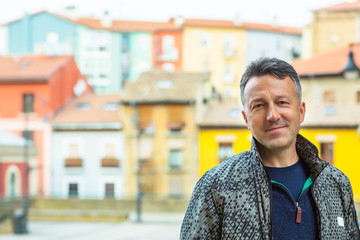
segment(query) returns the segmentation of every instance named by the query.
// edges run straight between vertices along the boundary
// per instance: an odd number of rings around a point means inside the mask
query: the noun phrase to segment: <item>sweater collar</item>
[[[300,158],[304,161],[308,168],[313,179],[315,179],[320,173],[329,163],[320,159],[318,155],[318,150],[315,145],[308,140],[300,134],[297,134],[296,141],[296,150]],[[256,143],[257,141],[253,136],[252,138],[251,147],[250,151],[256,158],[262,162]]]

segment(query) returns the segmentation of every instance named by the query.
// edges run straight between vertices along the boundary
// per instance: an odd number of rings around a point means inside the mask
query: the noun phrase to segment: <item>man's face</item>
[[[295,144],[296,136],[300,129],[300,124],[303,122],[305,113],[305,105],[303,102],[299,105],[298,97],[296,92],[295,85],[289,76],[287,76],[283,79],[279,79],[271,75],[263,75],[265,76],[251,78],[247,83],[244,90],[244,96],[245,104],[243,114],[245,120],[248,127],[257,141],[261,144],[260,148],[264,148],[272,152],[284,150],[296,145]]]

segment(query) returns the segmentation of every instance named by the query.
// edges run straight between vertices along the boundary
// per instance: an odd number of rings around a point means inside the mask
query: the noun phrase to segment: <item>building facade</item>
[[[37,178],[36,155],[36,149],[31,141],[27,141],[26,139],[6,131],[0,130],[0,153],[1,157],[0,162],[0,199],[17,199],[25,196],[37,196]]]
[[[0,58],[0,65],[2,70],[0,74],[0,129],[12,132],[33,141],[38,150],[36,166],[37,168],[37,191],[39,195],[47,195],[50,190],[51,173],[50,168],[51,130],[49,121],[59,109],[77,94],[91,90],[84,77],[80,73],[76,65],[74,58],[70,56],[20,56],[16,57],[4,57]]]
[[[358,43],[360,40],[360,1],[355,1],[351,2],[344,2],[320,9],[314,10],[313,13],[313,20],[307,28],[309,29],[306,33],[305,37],[311,39],[303,46],[305,53],[304,57],[316,56],[318,54],[325,53],[334,49],[342,47],[351,43]]]
[[[197,125],[198,113],[202,111],[202,106],[209,100],[211,92],[209,84],[209,74],[178,72],[153,71],[142,74],[138,80],[125,88],[121,98],[123,104],[122,111],[127,156],[125,163],[127,167],[126,178],[127,186],[127,195],[131,197],[140,191],[146,196],[161,197],[180,197],[189,196],[198,177],[197,164]]]
[[[75,99],[64,108],[52,121],[52,170],[52,180],[51,197],[58,198],[64,198],[75,197],[84,199],[123,198],[125,190],[124,166],[125,150],[125,145],[121,121],[119,114],[119,96],[115,94],[104,94],[98,95],[92,93],[85,94]]]

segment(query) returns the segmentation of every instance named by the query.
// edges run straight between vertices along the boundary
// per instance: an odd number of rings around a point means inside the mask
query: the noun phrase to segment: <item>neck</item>
[[[299,159],[299,157],[296,151],[296,147],[294,142],[290,147],[284,149],[270,150],[265,148],[259,144],[258,145],[258,149],[263,162],[264,166],[273,167],[287,167],[292,165],[296,163]]]

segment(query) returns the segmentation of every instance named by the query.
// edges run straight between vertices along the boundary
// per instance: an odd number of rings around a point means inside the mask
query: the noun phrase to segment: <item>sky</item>
[[[237,0],[134,0],[103,0],[97,1],[83,0],[1,0],[0,5],[0,25],[22,17],[25,12],[32,14],[42,10],[46,10],[60,14],[64,12],[66,6],[75,6],[77,15],[80,16],[86,16],[101,17],[104,11],[108,11],[111,17],[115,19],[132,20],[161,21],[166,21],[173,17],[182,16],[186,18],[196,18],[233,20],[238,15],[242,21],[283,25],[297,27],[302,27],[311,22],[311,12],[313,10],[343,2],[346,0]],[[350,2],[355,0],[347,0]]]

